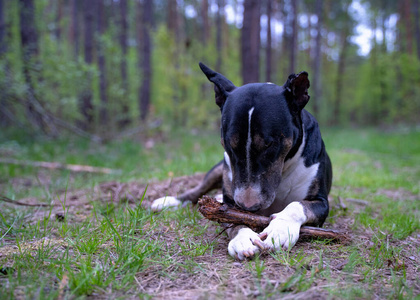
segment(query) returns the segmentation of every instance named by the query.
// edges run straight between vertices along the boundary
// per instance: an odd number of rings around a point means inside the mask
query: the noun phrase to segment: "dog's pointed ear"
[[[293,111],[300,112],[305,106],[308,102],[310,98],[309,93],[308,95],[308,90],[310,86],[310,82],[308,78],[308,73],[304,71],[296,75],[294,74],[289,75],[288,79],[284,85],[286,96],[286,98],[290,107]]]
[[[214,71],[202,63],[200,62],[199,64],[200,68],[204,74],[205,74],[209,81],[213,82],[214,84],[215,96],[216,104],[222,109],[223,106],[229,93],[229,92],[233,91],[236,87],[235,86],[232,82],[222,75]]]

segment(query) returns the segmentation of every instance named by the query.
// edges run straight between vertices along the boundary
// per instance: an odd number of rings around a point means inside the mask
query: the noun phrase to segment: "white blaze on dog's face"
[[[225,148],[224,161],[224,193],[226,202],[234,202],[244,210],[255,211],[270,207],[276,197],[276,190],[281,181],[281,176],[285,158],[293,143],[293,138],[298,135],[290,125],[292,117],[286,106],[285,101],[281,101],[282,88],[273,84],[251,84],[237,89],[230,93],[222,112],[222,144]],[[265,107],[277,107],[274,112],[272,108],[267,112]],[[258,101],[258,106],[252,104]]]

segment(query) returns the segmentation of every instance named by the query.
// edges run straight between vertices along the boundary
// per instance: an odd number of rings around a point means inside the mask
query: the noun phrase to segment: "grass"
[[[147,208],[156,192],[166,193],[161,186],[172,186],[168,178],[204,172],[221,159],[221,148],[217,133],[174,132],[171,137],[157,133],[137,141],[123,140],[100,145],[79,138],[64,138],[57,140],[29,137],[19,132],[1,131],[0,136],[0,156],[32,161],[54,161],[70,164],[82,164],[121,170],[120,175],[91,174],[0,164],[0,194],[14,200],[59,204],[51,208],[22,207],[0,202],[0,299],[38,298],[43,299],[98,297],[104,298],[153,297],[188,298],[244,298],[314,297],[351,299],[366,298],[415,299],[420,294],[420,241],[420,132],[413,129],[384,132],[376,129],[329,129],[322,132],[334,169],[331,210],[326,227],[352,231],[352,242],[349,246],[317,240],[300,241],[292,250],[260,255],[250,261],[236,262],[227,255],[227,238],[220,227],[203,219],[196,210],[188,207],[156,214],[151,213]],[[144,188],[135,202],[123,202],[97,195],[97,187],[108,180],[120,183],[141,182]],[[75,204],[73,197],[80,188],[86,197],[84,201]],[[194,184],[191,177],[175,182],[185,188]],[[165,180],[162,185],[155,185],[154,180]],[[142,195],[148,183],[148,191]]]

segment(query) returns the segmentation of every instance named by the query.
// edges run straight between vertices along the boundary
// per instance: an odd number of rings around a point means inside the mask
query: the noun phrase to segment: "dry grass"
[[[102,286],[93,286],[84,293],[75,292],[77,285],[65,269],[57,277],[44,266],[66,251],[75,261],[69,264],[79,272],[82,268],[80,260],[89,255],[74,246],[76,239],[68,235],[60,237],[57,226],[53,226],[47,237],[23,241],[18,246],[15,239],[5,238],[0,249],[0,266],[16,270],[17,259],[21,259],[22,253],[36,257],[41,248],[50,248],[52,253],[42,261],[40,269],[54,284],[48,288],[54,290],[50,295],[73,298],[85,294],[100,298],[132,298],[152,296],[157,299],[164,298],[176,299],[263,298],[323,299],[328,298],[386,298],[413,297],[420,294],[419,265],[420,240],[418,232],[403,239],[396,239],[385,233],[377,232],[367,227],[355,224],[355,212],[366,209],[366,203],[347,201],[349,208],[345,211],[335,198],[331,197],[332,216],[324,227],[350,232],[352,245],[344,245],[312,240],[301,240],[290,252],[266,253],[250,261],[237,262],[227,255],[228,240],[225,234],[220,235],[221,227],[206,220],[198,215],[195,208],[187,207],[175,212],[166,211],[156,215],[146,211],[153,199],[167,195],[174,195],[196,185],[204,176],[200,174],[195,176],[186,176],[149,184],[142,204],[149,217],[136,234],[138,241],[160,246],[162,261],[157,260],[159,256],[144,257],[148,261],[129,279],[122,273],[116,276],[114,281]],[[99,185],[92,190],[69,191],[59,197],[56,203],[65,202],[66,211],[59,205],[46,209],[22,208],[31,211],[26,220],[27,224],[37,224],[49,216],[58,216],[54,222],[60,223],[60,218],[64,213],[69,226],[85,223],[90,225],[92,230],[98,230],[101,218],[93,218],[95,212],[112,203],[117,207],[127,205],[133,209],[137,207],[146,187],[146,184],[109,182]],[[115,269],[124,269],[122,262],[117,263],[117,245],[108,235],[92,256],[95,265],[110,265]],[[379,190],[388,197],[397,198],[400,192],[407,199],[418,201],[418,197],[405,190]],[[16,273],[0,276],[0,285],[5,292]],[[18,284],[14,289],[13,297],[25,299],[28,295],[28,290]],[[107,251],[114,255],[114,261],[108,262],[100,254]],[[32,203],[36,199],[22,199]],[[35,271],[28,268],[26,272]],[[203,252],[197,254],[196,249]],[[202,230],[198,235],[196,230]]]

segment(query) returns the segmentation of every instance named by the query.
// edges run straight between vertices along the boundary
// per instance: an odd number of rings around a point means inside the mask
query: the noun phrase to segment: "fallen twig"
[[[369,202],[364,200],[351,198],[346,198],[345,200],[348,202],[350,202],[362,205],[369,205]]]
[[[245,225],[256,230],[261,230],[268,226],[270,222],[270,217],[262,216],[230,207],[217,201],[213,198],[208,196],[203,196],[198,203],[198,208],[201,214],[207,219],[221,223],[228,223],[240,225]],[[349,237],[345,233],[333,230],[307,226],[302,226],[300,229],[300,235],[310,237],[326,239],[330,239],[337,242],[346,243],[349,241]]]
[[[0,201],[6,202],[9,203],[16,205],[22,206],[26,206],[43,207],[58,206],[57,204],[55,205],[42,203],[38,203],[34,204],[21,202],[19,201],[11,200],[10,198],[0,195]]]
[[[53,169],[64,169],[69,170],[75,172],[89,172],[93,173],[116,174],[120,174],[121,170],[110,169],[108,168],[96,167],[85,165],[80,165],[66,164],[55,162],[30,161],[25,161],[13,159],[5,158],[0,158],[0,163],[28,166],[44,168]]]

